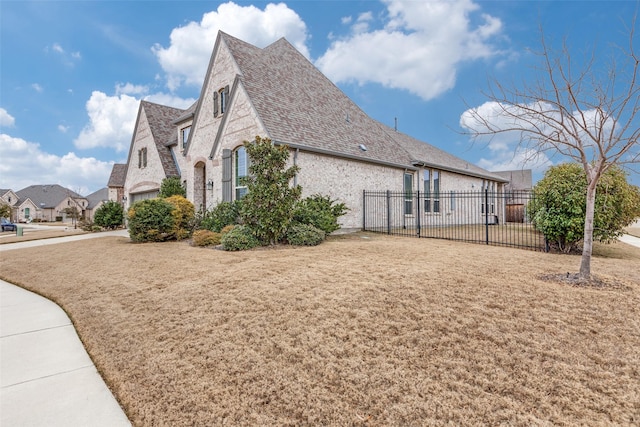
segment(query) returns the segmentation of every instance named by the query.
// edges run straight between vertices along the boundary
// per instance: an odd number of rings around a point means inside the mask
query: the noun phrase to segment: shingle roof
[[[105,202],[108,201],[108,189],[109,188],[105,187],[92,193],[85,197],[88,201],[88,209],[92,209],[96,206],[101,202]]]
[[[410,167],[420,163],[449,170],[501,180],[501,178],[433,146],[396,131],[371,118],[288,42],[283,38],[262,49],[221,32],[220,36],[229,48],[242,73],[239,77],[270,136],[274,141],[296,147],[303,147],[353,158]]]
[[[16,192],[21,201],[29,199],[37,205],[46,208],[54,208],[67,197],[78,198],[85,198],[73,191],[56,184],[50,185],[32,185]]]
[[[180,175],[176,164],[167,145],[170,140],[174,139],[175,131],[174,120],[183,114],[185,110],[161,105],[145,101],[141,101],[141,106],[144,110],[156,145],[157,151],[160,157],[165,174],[168,177]]]
[[[111,174],[108,183],[108,187],[124,187],[125,182],[126,178],[126,170],[127,164],[114,164],[112,168]]]
[[[198,104],[198,101],[195,101],[190,107],[183,111],[181,115],[174,119],[173,124],[177,124],[186,120],[193,117],[194,114]]]

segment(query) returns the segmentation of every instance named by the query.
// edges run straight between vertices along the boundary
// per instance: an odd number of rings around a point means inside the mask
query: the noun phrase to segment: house
[[[127,161],[123,192],[128,204],[157,195],[163,178],[179,175],[186,187],[187,196],[198,209],[208,209],[220,202],[239,199],[246,191],[239,179],[249,172],[243,141],[252,140],[258,135],[289,147],[291,163],[301,167],[294,183],[302,186],[304,196],[322,194],[344,203],[350,210],[340,221],[343,228],[358,228],[362,226],[363,190],[427,191],[429,195],[483,188],[499,191],[508,180],[389,127],[371,118],[352,101],[284,38],[264,48],[259,48],[219,31],[198,101],[188,109],[183,110],[141,101]]]
[[[17,215],[16,215],[19,198],[13,190],[9,189],[0,189],[0,203],[10,206],[11,210],[11,214],[9,220],[16,221]]]
[[[127,164],[114,164],[109,178],[108,185],[108,200],[117,201],[121,203],[125,202],[124,186],[125,182]]]
[[[98,190],[93,193],[89,194],[86,198],[88,202],[87,209],[86,207],[84,218],[90,221],[93,221],[95,213],[101,206],[109,200],[109,190],[108,186]]]
[[[17,210],[17,222],[44,221],[65,221],[70,217],[67,212],[67,208],[76,208],[79,213],[79,217],[83,217],[88,207],[88,199],[68,189],[56,184],[50,185],[32,185],[16,192],[19,199]]]

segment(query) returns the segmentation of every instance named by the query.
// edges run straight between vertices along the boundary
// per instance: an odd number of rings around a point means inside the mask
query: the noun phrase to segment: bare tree
[[[588,186],[587,191],[583,249],[579,275],[583,280],[591,277],[591,265],[596,187],[603,173],[613,165],[627,166],[640,161],[639,139],[640,133],[639,112],[640,108],[639,57],[633,49],[635,18],[629,32],[629,46],[615,51],[622,54],[620,63],[612,58],[602,73],[598,73],[603,62],[598,61],[594,52],[583,64],[577,64],[565,41],[558,52],[548,46],[541,30],[541,67],[537,69],[535,81],[520,88],[508,87],[493,79],[490,91],[484,93],[490,100],[481,107],[468,109],[461,118],[461,125],[467,129],[466,133],[476,140],[505,133],[515,133],[519,138],[519,148],[531,153],[539,154],[547,152],[553,155],[558,154],[581,164],[586,174]]]

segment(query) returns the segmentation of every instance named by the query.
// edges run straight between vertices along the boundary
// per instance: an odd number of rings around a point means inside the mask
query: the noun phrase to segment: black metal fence
[[[496,192],[484,191],[426,193],[418,191],[402,192],[383,191],[377,192],[365,190],[363,194],[363,230],[403,236],[434,238],[544,251],[548,249],[543,235],[533,228],[526,208],[535,196],[532,192],[526,191]]]

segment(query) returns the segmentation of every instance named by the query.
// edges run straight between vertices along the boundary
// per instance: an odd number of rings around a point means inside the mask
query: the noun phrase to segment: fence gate
[[[368,231],[404,236],[434,238],[544,251],[546,247],[544,236],[534,228],[527,214],[527,206],[535,197],[532,192],[496,192],[484,191],[426,193],[418,191],[399,192],[385,191],[365,191],[363,193],[363,230]]]

